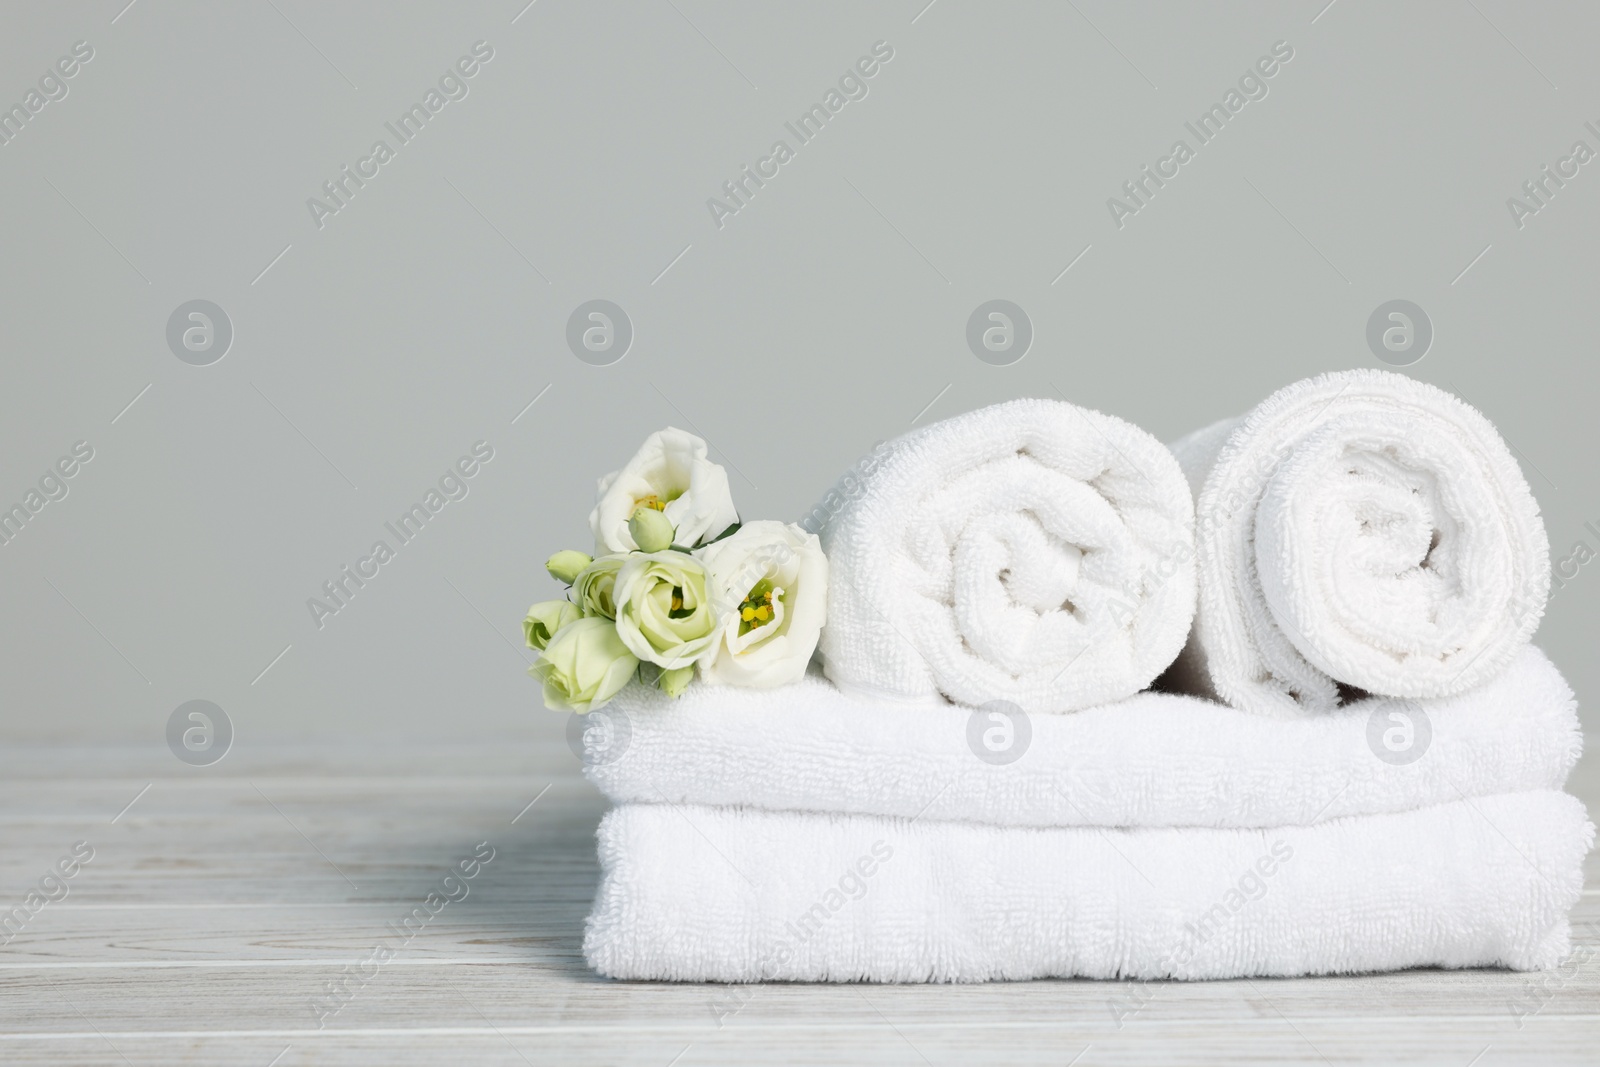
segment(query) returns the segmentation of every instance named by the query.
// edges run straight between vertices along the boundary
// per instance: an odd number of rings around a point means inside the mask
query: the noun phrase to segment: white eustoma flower
[[[702,677],[713,683],[767,689],[800,680],[818,643],[826,615],[828,563],[817,536],[795,525],[765,520],[747,523],[734,534],[697,552],[711,577],[712,597],[719,619],[716,641],[699,664]]]
[[[561,627],[550,640],[539,659],[529,669],[529,673],[542,682],[544,702],[549,709],[584,714],[605,704],[634,677],[639,661],[622,642],[613,623],[603,618],[591,617],[576,620]]]
[[[689,549],[715,537],[738,521],[725,469],[708,459],[708,443],[693,434],[671,427],[650,435],[625,467],[599,480],[597,503],[589,518],[599,554],[631,551],[639,548],[629,529],[629,520],[641,505],[662,511],[676,530],[675,543]]]
[[[649,553],[628,553],[616,574],[612,594],[616,615],[616,630],[621,641],[637,657],[671,671],[690,666],[705,654],[714,639],[718,618],[708,597],[708,574],[702,563],[687,553],[670,550]]]

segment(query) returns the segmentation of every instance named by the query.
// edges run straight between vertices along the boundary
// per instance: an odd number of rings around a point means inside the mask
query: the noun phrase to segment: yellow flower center
[[[774,614],[772,599],[774,588],[770,580],[762,579],[749,592],[740,605],[739,612],[740,621],[739,635],[743,636],[752,630],[772,620]]]
[[[669,502],[661,499],[656,494],[651,494],[646,496],[636,499],[635,506],[648,508],[663,513]]]

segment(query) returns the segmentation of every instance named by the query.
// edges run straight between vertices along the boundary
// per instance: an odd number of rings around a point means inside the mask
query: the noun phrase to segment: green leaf
[[[708,541],[703,542],[703,545],[713,544],[729,537],[738,531],[742,525],[742,520],[737,520],[716,536]]]

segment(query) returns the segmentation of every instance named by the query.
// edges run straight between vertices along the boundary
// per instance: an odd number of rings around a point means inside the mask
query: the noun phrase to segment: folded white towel
[[[1033,829],[639,804],[609,813],[599,831],[603,876],[583,945],[589,965],[604,975],[628,979],[748,982],[768,980],[922,982],[1081,976],[1096,978],[1218,978],[1364,972],[1421,966],[1549,968],[1563,958],[1569,947],[1568,911],[1581,895],[1581,863],[1594,833],[1580,802],[1559,792],[1530,792],[1279,830]]]
[[[1582,748],[1574,697],[1565,680],[1539,649],[1527,645],[1505,673],[1471,693],[1424,702],[1371,698],[1304,721],[1254,715],[1195,697],[1148,693],[1072,715],[1041,715],[1011,724],[957,705],[887,706],[847,696],[814,674],[792,686],[760,691],[696,684],[675,700],[637,685],[589,717],[615,744],[586,767],[586,774],[613,802],[665,802],[852,813],[1025,826],[1175,826],[1254,827],[1304,824],[1348,815],[1403,811],[1466,797],[1561,787]],[[1010,740],[1021,754],[993,751],[984,743]]]
[[[1194,603],[1192,500],[1176,462],[1154,437],[1119,419],[1054,400],[1024,399],[988,407],[913,431],[891,443],[849,494],[832,494],[818,510],[828,518],[820,533],[830,561],[828,624],[820,644],[828,677],[849,691],[882,699],[923,702],[939,694],[967,705],[1005,699],[1030,712],[1070,711],[1127,696],[1145,687],[1176,655],[1188,630]]]
[[[1549,586],[1548,542],[1536,503],[1514,458],[1488,420],[1457,398],[1432,386],[1391,372],[1356,369],[1300,381],[1274,394],[1243,419],[1208,427],[1172,445],[1197,494],[1196,543],[1200,603],[1196,624],[1176,675],[1190,685],[1206,682],[1230,705],[1269,714],[1295,715],[1327,711],[1339,702],[1338,682],[1375,694],[1432,698],[1471,689],[1501,671],[1537,628]]]

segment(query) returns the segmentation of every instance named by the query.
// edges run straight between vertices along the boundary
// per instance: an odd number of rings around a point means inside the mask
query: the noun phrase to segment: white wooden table
[[[242,746],[212,768],[186,768],[163,748],[11,747],[0,754],[0,915],[12,909],[81,840],[94,857],[65,882],[67,896],[39,908],[0,951],[0,1064],[202,1064],[291,1067],[309,1063],[634,1064],[651,1066],[785,1062],[1132,1064],[1423,1062],[1459,1067],[1546,1062],[1600,1064],[1600,864],[1591,856],[1587,891],[1577,914],[1581,946],[1567,970],[1548,975],[1434,971],[1352,978],[1125,985],[1072,980],[959,987],[801,986],[718,987],[610,982],[588,972],[579,953],[582,925],[597,878],[592,835],[604,805],[566,749],[513,741],[465,746],[264,749]],[[495,852],[467,888],[403,943],[393,931],[452,866],[486,840]],[[314,1002],[342,980],[343,1007],[319,1028]],[[1597,805],[1600,777],[1585,765],[1570,788]],[[387,962],[371,963],[379,945],[400,946]]]

